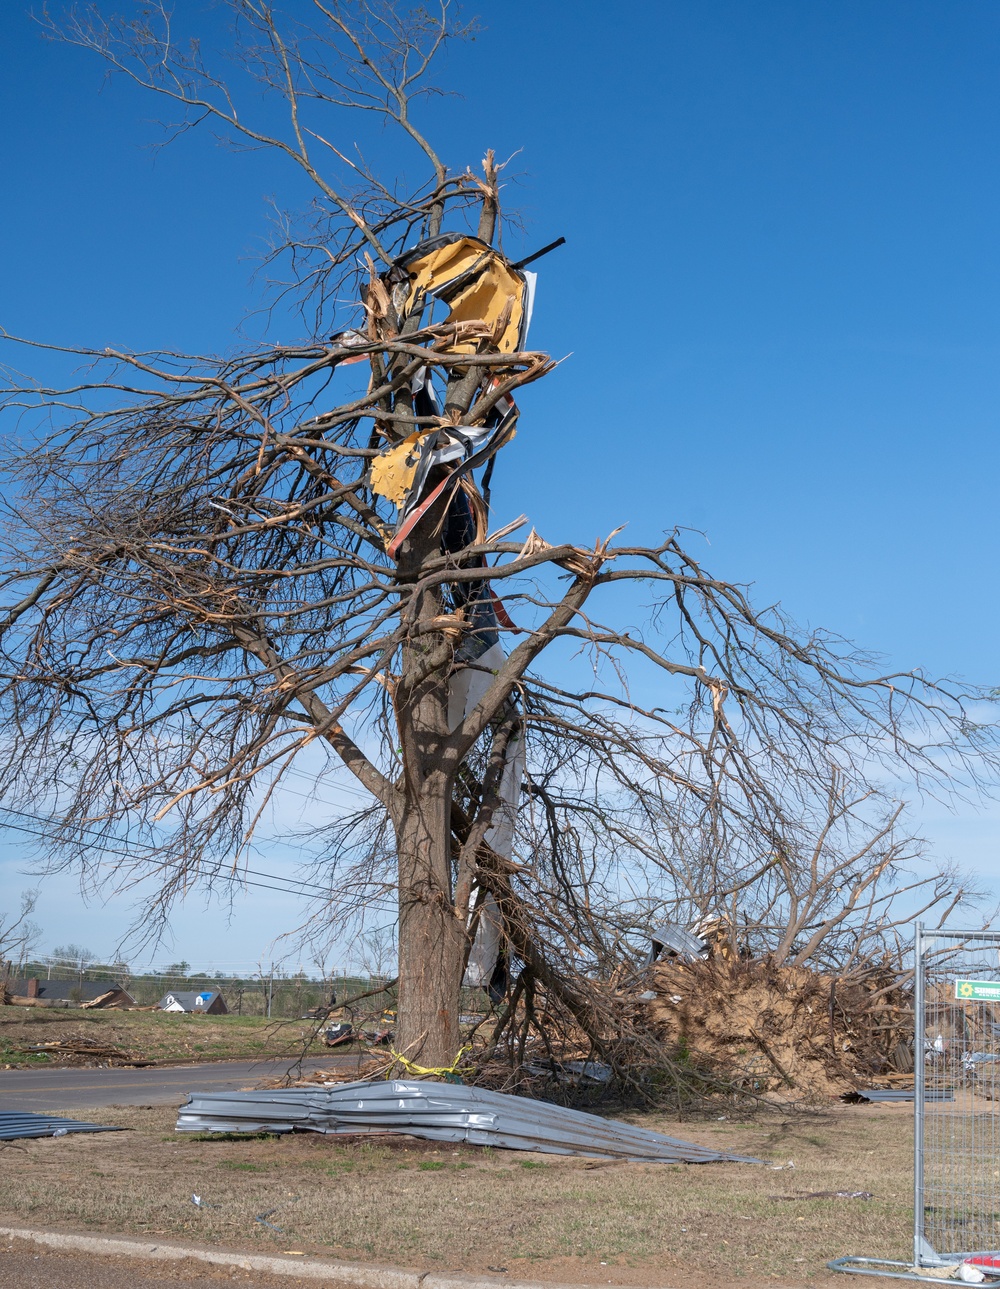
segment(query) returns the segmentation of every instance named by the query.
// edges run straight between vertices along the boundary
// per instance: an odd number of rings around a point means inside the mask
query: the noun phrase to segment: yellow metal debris
[[[382,452],[373,462],[371,468],[371,486],[373,491],[393,502],[397,507],[401,506],[412,485],[420,455],[419,441],[432,431],[417,432]]]
[[[460,239],[431,251],[405,266],[410,279],[410,290],[404,309],[404,317],[428,294],[437,294],[450,306],[449,323],[485,322],[494,333],[494,342],[501,353],[515,352],[518,348],[524,309],[525,282],[499,252],[470,237]],[[449,346],[454,353],[475,353],[476,344],[465,342]]]

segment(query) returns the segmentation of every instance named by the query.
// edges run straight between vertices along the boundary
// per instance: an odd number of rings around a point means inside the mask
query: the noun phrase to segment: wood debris
[[[119,1065],[142,1067],[155,1064],[155,1061],[140,1058],[118,1048],[110,1047],[81,1040],[69,1040],[53,1040],[43,1043],[22,1046],[15,1049],[29,1054],[72,1058],[85,1057]]]

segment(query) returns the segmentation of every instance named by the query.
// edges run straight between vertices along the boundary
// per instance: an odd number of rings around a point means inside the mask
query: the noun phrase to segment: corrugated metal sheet
[[[527,1098],[459,1085],[407,1080],[371,1080],[342,1084],[271,1091],[194,1093],[179,1112],[177,1131],[262,1132],[314,1131],[327,1134],[402,1133],[431,1140],[603,1158],[625,1158],[661,1162],[761,1161],[704,1147],[621,1122]]]
[[[858,1089],[857,1096],[864,1100],[874,1102],[913,1102],[915,1098],[915,1089]],[[926,1088],[924,1101],[954,1101],[954,1089],[938,1089]]]
[[[694,960],[705,957],[709,951],[706,941],[678,923],[666,922],[655,928],[650,934],[650,947],[647,965],[651,965],[666,949],[671,951],[684,960]]]
[[[0,1111],[0,1140],[53,1136],[58,1131],[66,1133],[120,1131],[119,1127],[105,1126],[64,1118],[24,1112],[8,1112]]]

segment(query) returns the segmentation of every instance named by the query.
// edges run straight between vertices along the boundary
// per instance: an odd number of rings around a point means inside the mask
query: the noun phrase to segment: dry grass
[[[268,1251],[293,1249],[328,1257],[481,1272],[505,1266],[512,1276],[595,1283],[715,1285],[738,1280],[743,1284],[845,1284],[825,1269],[826,1260],[849,1253],[905,1257],[910,1219],[910,1112],[903,1106],[859,1106],[751,1123],[713,1121],[683,1124],[645,1116],[643,1123],[700,1142],[760,1156],[782,1171],[750,1165],[671,1166],[612,1164],[465,1147],[440,1149],[401,1137],[355,1144],[307,1134],[286,1138],[208,1139],[173,1134],[174,1112],[168,1108],[122,1108],[75,1116],[126,1125],[131,1132],[34,1141],[0,1152],[0,1208],[4,1219],[29,1225],[150,1234]],[[777,1195],[842,1189],[874,1191],[872,1200],[776,1200]],[[254,1220],[264,1212],[280,1233]],[[213,1207],[195,1208],[192,1192]]]
[[[50,1009],[0,1006],[0,1066],[8,1068],[93,1064],[93,1059],[26,1054],[21,1048],[51,1041],[95,1043],[115,1047],[135,1057],[155,1061],[183,1061],[219,1059],[251,1059],[266,1055],[298,1055],[314,1027],[312,1022],[231,1015],[209,1016],[156,1012],[94,1011],[74,1009]],[[321,1044],[314,1043],[314,1053],[325,1051]]]

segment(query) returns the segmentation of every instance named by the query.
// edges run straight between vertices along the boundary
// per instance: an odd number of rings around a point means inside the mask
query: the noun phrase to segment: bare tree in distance
[[[0,913],[0,966],[6,961],[12,964],[17,960],[17,970],[20,971],[36,949],[42,934],[41,928],[33,920],[31,916],[37,906],[39,893],[37,889],[28,889],[21,892],[19,907],[16,911]]]
[[[67,972],[71,972],[77,976],[78,981],[82,983],[84,974],[91,965],[97,962],[99,956],[87,947],[74,943],[70,943],[55,948],[50,956],[51,967],[55,972],[57,977]]]
[[[749,889],[765,910],[778,856],[800,855],[837,779],[835,813],[875,840],[857,844],[847,865],[869,872],[890,842],[859,806],[883,772],[949,790],[989,783],[997,767],[996,732],[981,692],[914,672],[888,674],[834,635],[803,631],[704,569],[672,531],[656,546],[544,539],[520,517],[491,516],[490,487],[495,461],[515,467],[516,394],[555,369],[548,354],[526,347],[526,278],[502,252],[502,170],[489,152],[479,171],[454,167],[422,133],[419,109],[434,58],[462,29],[448,6],[411,10],[377,0],[299,0],[285,15],[258,0],[224,0],[234,26],[228,50],[189,40],[155,2],[113,20],[94,5],[49,19],[51,35],[89,51],[169,105],[176,134],[198,125],[283,158],[315,188],[306,215],[283,214],[272,262],[285,265],[283,295],[315,320],[300,344],[253,344],[223,357],[10,342],[84,363],[81,375],[59,387],[10,373],[5,399],[30,446],[7,450],[10,519],[2,561],[4,801],[49,818],[52,862],[124,885],[159,876],[144,925],[155,928],[190,886],[236,883],[247,873],[249,838],[293,767],[321,752],[365,789],[371,804],[344,812],[326,829],[314,928],[322,931],[387,898],[398,903],[399,1051],[408,1060],[447,1069],[459,1052],[459,988],[488,899],[498,910],[520,997],[542,986],[605,1051],[615,1034],[587,979],[629,936],[615,912],[695,836],[711,856],[714,911]],[[462,236],[500,287],[483,295],[483,314],[439,316],[413,265]],[[407,184],[351,151],[354,119],[369,113],[399,133],[422,172]],[[518,841],[509,855],[493,845],[514,752],[523,757]],[[634,588],[629,617],[645,602],[644,621],[627,631],[614,619],[615,587]],[[798,944],[810,921],[837,915],[817,898],[787,920]],[[454,710],[461,687],[477,698]]]

